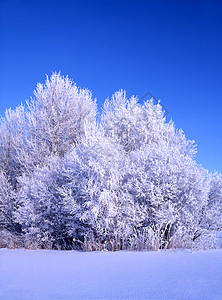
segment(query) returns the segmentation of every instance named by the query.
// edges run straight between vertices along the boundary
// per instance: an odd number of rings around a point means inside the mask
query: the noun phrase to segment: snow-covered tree
[[[105,101],[102,118],[102,125],[105,131],[105,135],[111,138],[123,147],[127,154],[131,151],[145,148],[145,150],[155,146],[159,148],[162,148],[173,144],[180,148],[180,150],[192,156],[196,153],[193,141],[187,141],[182,131],[178,131],[175,135],[175,128],[173,122],[166,123],[164,112],[160,103],[155,105],[153,99],[146,101],[142,106],[138,102],[138,97],[133,96],[129,99],[126,98],[126,92],[122,90],[115,93],[111,98]]]
[[[132,197],[126,194],[122,187],[122,183],[126,168],[125,161],[118,146],[114,144],[108,139],[104,137],[99,133],[91,142],[87,140],[76,148],[67,158],[64,171],[67,177],[72,179],[62,187],[62,193],[67,203],[73,207],[73,211],[78,220],[74,225],[79,224],[81,229],[81,233],[77,240],[80,240],[84,249],[91,250],[119,250],[127,247],[127,240],[133,232],[133,227],[135,222],[139,222],[140,216],[137,206]]]
[[[48,75],[44,85],[39,83],[34,93],[34,98],[27,102],[27,137],[28,153],[30,156],[30,161],[43,165],[45,157],[52,155],[56,155],[61,157],[71,149],[71,147],[79,143],[84,136],[86,127],[88,131],[90,126],[91,127],[95,126],[96,108],[96,102],[92,100],[92,96],[90,91],[86,89],[79,89],[76,85],[70,78],[61,76],[60,73],[53,73],[49,79]]]
[[[22,104],[14,110],[10,109],[6,110],[4,118],[1,118],[0,127],[0,170],[2,170],[7,177],[11,184],[14,189],[18,188],[17,187],[17,178],[22,174],[22,170],[23,166],[21,164],[20,160],[21,154],[24,150],[25,146],[24,141],[26,123],[25,120],[25,108]]]
[[[47,77],[45,84],[38,84],[33,99],[27,103],[27,107],[20,106],[14,110],[7,110],[4,118],[0,121],[0,232],[0,236],[8,236],[9,231],[21,230],[25,247],[37,248],[98,250],[145,249],[154,249],[192,247],[212,247],[211,232],[221,229],[222,223],[221,201],[222,197],[222,180],[220,174],[210,175],[195,162],[196,147],[193,141],[187,140],[182,130],[177,130],[173,122],[167,122],[160,102],[155,105],[152,99],[139,104],[137,97],[127,99],[125,91],[117,92],[105,102],[100,125],[96,121],[96,103],[87,89],[80,89],[68,78],[54,72],[51,77]]]
[[[69,236],[69,224],[71,217],[73,221],[72,213],[67,209],[59,192],[58,188],[62,186],[64,178],[62,172],[60,160],[56,157],[51,157],[46,166],[40,167],[42,166],[37,167],[31,177],[26,175],[20,178],[20,182],[21,188],[17,197],[17,203],[18,209],[16,215],[17,221],[21,224],[23,233],[25,234],[25,246],[33,248],[49,248],[60,249],[69,248],[72,243]]]
[[[13,198],[14,198],[12,194],[13,193],[12,188],[8,179],[6,175],[1,169],[0,171],[0,231],[5,229],[10,230],[12,229],[13,223],[13,219],[14,203]]]
[[[196,165],[194,158],[196,149],[193,141],[188,141],[185,137],[182,131],[176,131],[173,122],[166,123],[163,111],[160,104],[154,105],[152,100],[146,101],[143,105],[139,105],[137,100],[134,96],[127,100],[125,92],[121,91],[115,94],[111,99],[106,101],[104,110],[103,123],[105,135],[110,137],[116,143],[122,146],[128,158],[128,170],[126,170],[125,179],[122,188],[134,196],[134,202],[139,203],[146,213],[145,219],[141,219],[140,226],[135,226],[138,230],[136,237],[142,231],[145,233],[153,231],[153,238],[155,238],[155,248],[172,247],[172,244],[178,243],[179,235],[182,237],[186,236],[187,243],[191,243],[201,236],[201,227],[203,216],[203,212],[206,206],[208,186],[206,178],[206,172]]]
[[[222,175],[217,173],[215,173],[210,176],[210,187],[208,200],[208,204],[206,208],[206,216],[207,214],[206,227],[207,227],[212,230],[222,230]]]
[[[18,179],[21,175],[25,167],[21,163],[19,157],[24,148],[24,135],[26,123],[25,122],[25,108],[22,104],[14,110],[10,109],[6,110],[4,119],[3,116],[0,121],[0,231],[5,230],[10,231],[10,235],[14,232],[19,233],[20,227],[15,221],[13,215],[16,210],[16,194],[19,188],[18,183]],[[4,236],[8,236],[8,234],[4,234]]]

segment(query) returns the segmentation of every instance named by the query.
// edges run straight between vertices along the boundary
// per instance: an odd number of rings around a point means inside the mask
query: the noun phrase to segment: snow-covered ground
[[[118,299],[222,299],[222,250],[214,250],[202,252],[178,251],[156,252],[116,252],[112,253],[102,252],[91,252],[86,253],[75,251],[21,250],[16,250],[0,249],[0,299],[23,299]]]

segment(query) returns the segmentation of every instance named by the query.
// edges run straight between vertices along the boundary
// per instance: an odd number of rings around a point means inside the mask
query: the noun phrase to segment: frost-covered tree
[[[73,217],[71,211],[67,210],[68,206],[65,206],[62,198],[59,192],[59,187],[61,187],[67,179],[63,175],[60,160],[56,157],[51,157],[46,166],[40,167],[42,166],[37,167],[31,177],[26,175],[20,178],[20,182],[21,188],[17,197],[17,203],[18,209],[16,215],[16,219],[21,225],[24,237],[25,246],[33,248],[49,248],[60,249],[69,248],[72,243],[70,239],[69,232],[70,221],[73,221]]]
[[[133,231],[133,223],[136,218],[139,223],[139,214],[135,214],[135,205],[132,197],[126,198],[120,187],[121,183],[122,172],[124,172],[124,162],[121,157],[119,150],[98,132],[94,132],[94,136],[91,131],[89,136],[83,139],[82,143],[77,145],[73,150],[62,159],[56,158],[52,159],[48,162],[46,167],[38,167],[31,177],[25,175],[20,181],[21,189],[18,196],[18,207],[17,220],[19,221],[25,234],[25,243],[27,247],[79,248],[86,250],[116,250],[126,247],[126,240]]]
[[[15,110],[10,109],[6,110],[4,119],[3,116],[0,121],[0,230],[6,230],[11,232],[11,233],[20,231],[20,227],[15,221],[13,215],[16,210],[16,194],[19,188],[18,183],[18,179],[21,175],[25,167],[21,163],[19,157],[24,148],[24,135],[26,123],[25,122],[25,109],[23,105],[19,105]]]
[[[136,237],[136,241],[141,233],[148,234],[149,240],[151,232],[155,241],[151,242],[149,247],[159,248],[171,247],[177,243],[182,243],[186,234],[186,242],[190,244],[200,237],[203,231],[201,227],[203,216],[203,212],[206,206],[208,188],[205,171],[198,167],[194,160],[196,149],[193,141],[188,141],[185,137],[182,131],[176,131],[173,122],[166,123],[163,111],[160,104],[154,105],[152,100],[146,101],[143,105],[139,105],[136,98],[132,97],[128,100],[124,91],[119,91],[111,99],[106,101],[102,120],[106,136],[110,137],[116,143],[122,146],[128,158],[128,166],[122,188],[134,197],[134,202],[139,203],[145,212],[145,217],[141,221],[139,226],[135,225]]]
[[[164,112],[160,103],[155,105],[152,99],[147,101],[142,106],[138,102],[138,97],[133,96],[129,99],[126,98],[126,92],[122,90],[115,93],[111,98],[105,101],[102,118],[102,125],[105,131],[105,135],[111,138],[123,147],[126,153],[135,150],[143,149],[147,150],[151,147],[163,148],[169,145],[175,145],[181,149],[181,151],[185,152],[191,156],[193,156],[196,152],[193,141],[188,141],[181,130],[175,134],[175,129],[172,122],[166,123]]]
[[[5,229],[10,230],[12,229],[13,223],[13,214],[14,208],[13,206],[14,204],[12,192],[12,188],[8,179],[6,175],[1,169],[0,172],[0,231]]]
[[[0,170],[2,170],[7,177],[7,181],[8,179],[15,190],[17,187],[17,178],[22,174],[22,170],[23,166],[20,161],[21,153],[23,153],[25,146],[24,142],[26,122],[25,121],[25,108],[22,104],[14,110],[10,109],[6,110],[4,119],[2,116],[0,123]]]
[[[44,164],[44,158],[53,155],[62,157],[66,153],[74,146],[79,143],[84,136],[86,127],[88,131],[90,126],[91,127],[95,126],[96,106],[96,102],[92,100],[92,96],[90,91],[86,89],[79,89],[76,85],[70,78],[61,76],[60,73],[53,73],[49,79],[48,75],[45,84],[38,84],[36,89],[34,92],[34,98],[27,102],[27,139],[28,153],[30,156],[30,163],[34,161],[37,164]]]
[[[5,171],[0,170],[0,248],[3,247],[13,248],[21,246],[22,244],[20,240],[18,224],[16,223],[14,219],[15,205],[15,194],[9,181],[7,175],[3,172]]]
[[[118,146],[114,144],[108,139],[97,133],[95,139],[87,140],[79,146],[67,157],[65,171],[66,177],[71,178],[69,182],[62,187],[62,193],[67,202],[72,208],[76,218],[75,226],[79,223],[79,236],[76,236],[77,242],[82,243],[82,247],[87,250],[118,250],[127,248],[128,239],[133,232],[134,223],[138,223],[140,218],[140,213],[131,196],[125,193],[122,187],[122,183],[126,168],[125,161]]]
[[[126,190],[134,196],[134,201],[139,203],[144,206],[145,215],[138,230],[138,235],[152,233],[153,239],[145,243],[150,242],[150,248],[158,249],[159,248],[168,248],[186,245],[191,245],[199,236],[201,227],[202,211],[205,208],[207,199],[207,183],[204,171],[198,168],[192,160],[175,154],[174,150],[170,151],[164,151],[160,149],[149,152],[133,152],[129,155],[130,165],[129,172],[124,183]]]
[[[139,104],[137,97],[127,99],[125,91],[117,92],[105,102],[100,125],[96,121],[96,103],[87,89],[80,89],[68,78],[54,72],[51,77],[47,77],[45,84],[38,84],[33,99],[24,106],[20,106],[14,110],[7,110],[4,118],[0,121],[0,238],[8,235],[8,231],[21,233],[25,247],[38,248],[97,250],[146,249],[153,249],[195,247],[212,247],[212,232],[221,229],[222,223],[221,199],[222,191],[221,174],[210,175],[195,162],[196,147],[193,141],[187,140],[182,130],[177,130],[172,121],[166,122],[161,103],[155,104],[152,99]],[[8,240],[12,241],[12,234]]]
[[[208,204],[206,208],[206,216],[207,214],[206,227],[207,227],[212,230],[222,230],[222,175],[217,173],[215,173],[210,176],[210,187],[208,200]]]
[[[96,127],[96,102],[92,100],[91,93],[86,89],[80,89],[67,77],[63,77],[59,74],[53,73],[51,77],[47,79],[44,85],[38,84],[32,100],[27,102],[26,121],[25,146],[19,157],[25,167],[25,171],[19,180],[20,190],[17,197],[17,205],[19,208],[16,217],[25,233],[27,245],[29,239],[30,245],[34,246],[34,242],[42,247],[46,247],[50,245],[54,247],[65,247],[64,245],[68,243],[68,234],[64,232],[67,228],[66,224],[68,219],[72,214],[68,214],[64,208],[64,204],[57,189],[61,188],[63,177],[60,171],[61,164],[64,157],[68,153],[81,142],[85,135],[95,131]]]

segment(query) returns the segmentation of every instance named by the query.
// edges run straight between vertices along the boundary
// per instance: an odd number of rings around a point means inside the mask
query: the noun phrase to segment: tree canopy
[[[152,98],[140,104],[135,96],[128,99],[125,91],[121,90],[105,101],[102,114],[98,117],[96,102],[88,89],[79,89],[71,79],[54,72],[50,77],[47,76],[45,84],[38,84],[33,98],[24,105],[20,105],[14,110],[8,109],[0,123],[0,246],[15,247],[19,245],[30,248],[101,250],[111,251],[124,249],[137,250],[152,250],[176,248],[210,248],[215,246],[214,239],[215,231],[220,230],[222,226],[222,178],[220,174],[211,174],[195,162],[196,146],[194,141],[187,140],[182,130],[177,130],[173,122],[167,122],[160,101],[156,105]]]

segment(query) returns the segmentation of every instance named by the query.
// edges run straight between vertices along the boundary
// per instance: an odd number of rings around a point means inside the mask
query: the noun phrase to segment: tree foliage
[[[51,77],[47,77],[45,84],[38,84],[33,98],[24,105],[20,105],[14,110],[6,110],[5,117],[0,119],[0,238],[13,235],[20,240],[20,244],[28,248],[103,250],[111,251],[124,249],[147,250],[194,247],[208,248],[214,245],[212,238],[216,230],[220,230],[222,226],[222,180],[220,174],[210,174],[195,163],[196,146],[194,142],[187,140],[182,130],[177,130],[172,121],[167,122],[160,102],[156,104],[150,99],[139,105],[137,97],[127,99],[125,91],[121,90],[105,101],[101,118],[98,124],[96,103],[89,90],[79,88],[68,78],[54,72]]]

